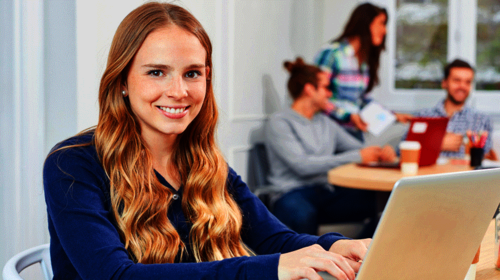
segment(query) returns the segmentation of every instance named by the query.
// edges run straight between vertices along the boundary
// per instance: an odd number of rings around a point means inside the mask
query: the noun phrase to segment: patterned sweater
[[[361,107],[372,101],[365,96],[365,92],[369,82],[369,69],[367,64],[363,62],[360,66],[353,47],[345,40],[340,42],[334,42],[326,45],[319,51],[314,60],[315,64],[324,71],[331,74],[330,82],[331,80],[330,88],[333,94],[331,100],[336,108],[328,114],[342,124],[345,125],[349,122],[351,113],[358,113]]]

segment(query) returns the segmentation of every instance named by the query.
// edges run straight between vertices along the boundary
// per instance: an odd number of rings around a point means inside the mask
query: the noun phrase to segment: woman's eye
[[[159,77],[164,75],[162,71],[160,70],[152,70],[148,72],[148,74],[156,77]]]
[[[190,71],[188,72],[184,75],[188,78],[196,78],[200,76],[202,74],[198,71]]]

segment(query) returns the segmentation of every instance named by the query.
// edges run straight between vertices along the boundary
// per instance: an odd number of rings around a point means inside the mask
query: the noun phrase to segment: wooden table
[[[328,181],[330,184],[344,187],[370,190],[391,192],[395,182],[404,177],[399,168],[363,167],[353,163],[340,166],[330,170],[328,173]],[[423,167],[420,167],[417,175],[425,175],[472,170],[471,166],[465,165],[458,165],[447,164],[443,165],[435,165]]]
[[[489,226],[481,244],[481,249],[480,254],[479,261],[476,268],[476,280],[487,280],[500,279],[500,270],[495,270],[495,241],[494,237],[495,225],[493,219]]]

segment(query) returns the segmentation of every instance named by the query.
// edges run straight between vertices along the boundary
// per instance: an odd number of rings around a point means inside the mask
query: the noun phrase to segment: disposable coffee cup
[[[416,175],[418,171],[420,155],[421,147],[420,143],[416,141],[403,141],[399,144],[400,154],[400,158],[401,172],[406,175]]]

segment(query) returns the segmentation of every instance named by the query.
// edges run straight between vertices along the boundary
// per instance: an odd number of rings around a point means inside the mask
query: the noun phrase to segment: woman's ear
[[[123,90],[128,91],[128,88],[126,80],[125,82],[124,80],[121,84],[120,89]]]
[[[128,96],[128,89],[126,83],[124,84],[122,84],[120,88],[120,90],[123,96],[124,97]]]

